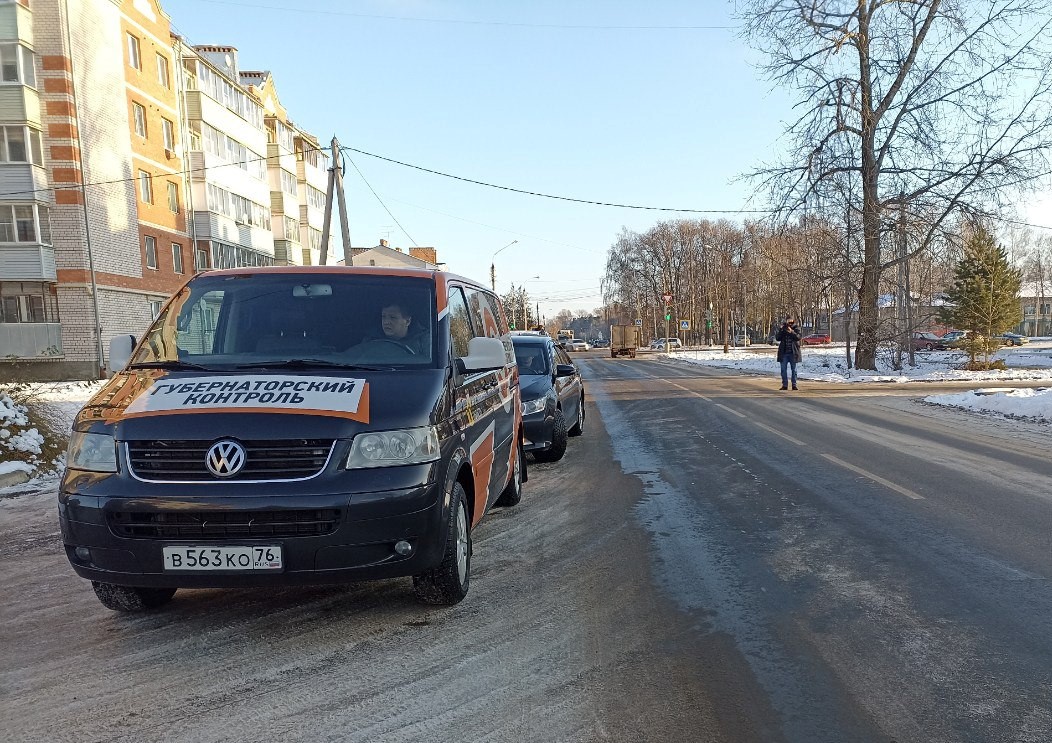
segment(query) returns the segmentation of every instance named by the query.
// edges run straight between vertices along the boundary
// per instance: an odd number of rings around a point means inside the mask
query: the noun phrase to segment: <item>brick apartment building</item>
[[[141,333],[171,293],[194,271],[209,267],[318,263],[328,159],[313,136],[295,126],[280,103],[270,73],[240,72],[235,47],[190,45],[172,33],[170,18],[156,0],[0,0],[0,379],[91,379],[103,373],[109,339],[120,333]]]

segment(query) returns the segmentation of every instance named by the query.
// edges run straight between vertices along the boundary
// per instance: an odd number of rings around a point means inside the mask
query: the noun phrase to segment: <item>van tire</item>
[[[585,405],[584,396],[582,395],[578,403],[578,415],[577,420],[573,426],[569,429],[568,434],[570,436],[580,436],[584,433],[585,415]]]
[[[554,420],[552,430],[552,441],[551,445],[548,449],[535,451],[534,454],[536,460],[542,462],[552,462],[560,460],[563,456],[567,447],[567,438],[568,434],[565,419],[561,410],[557,409],[554,414]]]
[[[522,493],[522,486],[524,479],[526,468],[525,453],[520,441],[515,443],[517,450],[514,467],[508,483],[496,502],[496,505],[502,507],[511,507],[516,505],[521,501]]]
[[[464,488],[458,480],[452,488],[445,548],[441,563],[434,568],[413,577],[413,588],[416,599],[422,603],[432,605],[453,605],[458,603],[467,595],[470,579],[471,541],[470,524]]]
[[[150,588],[134,587],[104,583],[92,580],[92,587],[99,601],[107,608],[114,611],[129,613],[141,612],[160,607],[169,602],[176,592],[177,588]]]

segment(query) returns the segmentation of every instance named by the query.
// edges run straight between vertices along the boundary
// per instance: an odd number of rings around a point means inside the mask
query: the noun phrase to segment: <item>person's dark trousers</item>
[[[782,385],[782,389],[787,389],[789,383],[788,366],[791,366],[791,378],[793,390],[797,388],[797,362],[793,359],[783,357],[780,362]]]

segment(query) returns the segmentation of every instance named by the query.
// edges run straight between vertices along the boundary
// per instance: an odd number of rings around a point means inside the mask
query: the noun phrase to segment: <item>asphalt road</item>
[[[476,530],[471,593],[456,608],[424,608],[412,602],[408,580],[277,591],[181,591],[164,611],[129,618],[104,610],[62,556],[50,493],[0,502],[0,741],[472,741],[955,742],[1052,741],[1052,485],[1047,426],[986,419],[921,404],[915,398],[942,388],[803,384],[800,393],[776,391],[777,381],[655,360],[612,360],[597,352],[574,356],[584,369],[590,399],[586,429],[557,464],[532,465],[522,504],[491,513]]]

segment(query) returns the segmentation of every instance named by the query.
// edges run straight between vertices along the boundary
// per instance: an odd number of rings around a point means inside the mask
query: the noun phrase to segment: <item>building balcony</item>
[[[0,327],[0,345],[3,360],[51,358],[63,355],[61,328],[60,323],[29,323],[17,322],[13,323],[1,322]]]
[[[40,203],[49,203],[48,180],[45,168],[26,162],[2,162],[0,166],[0,193],[9,195],[0,199],[6,202],[18,201],[20,202],[33,201]]]
[[[8,124],[15,123],[28,123],[39,127],[41,123],[41,111],[40,98],[37,91],[25,85],[2,85],[0,91],[0,123]]]
[[[54,247],[33,243],[1,243],[0,248],[0,278],[6,281],[48,281],[52,282],[57,280],[55,256]]]

